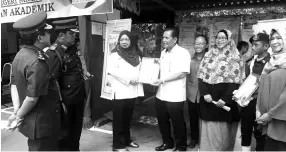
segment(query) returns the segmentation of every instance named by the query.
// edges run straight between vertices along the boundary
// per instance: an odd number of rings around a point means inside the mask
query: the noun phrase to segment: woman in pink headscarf
[[[286,36],[285,29],[272,29],[270,36],[270,46],[272,50],[271,60],[266,64],[261,75],[259,88],[258,95],[257,110],[256,115],[258,124],[260,124],[263,128],[263,133],[266,134],[265,144],[264,151],[286,151]]]
[[[238,88],[244,77],[245,76],[243,62],[237,49],[234,42],[231,37],[231,32],[227,30],[221,30],[216,34],[215,46],[206,53],[202,61],[198,72],[199,84],[199,88],[201,96],[200,101],[200,115],[202,122],[200,145],[200,150],[205,151],[233,151],[237,129],[239,118],[240,120],[238,109],[236,102],[232,100],[232,92]],[[227,111],[221,107],[226,106],[231,107],[231,111]],[[214,105],[214,101],[218,103]]]

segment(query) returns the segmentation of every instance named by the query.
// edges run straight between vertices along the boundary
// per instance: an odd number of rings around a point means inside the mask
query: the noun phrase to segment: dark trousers
[[[183,112],[184,102],[170,102],[162,101],[157,98],[156,99],[155,104],[156,112],[158,120],[159,128],[163,139],[163,143],[173,145],[174,143],[173,139],[171,135],[171,121],[173,126],[174,132],[175,142],[176,148],[187,148],[186,124],[185,124]]]
[[[258,125],[255,120],[256,118],[256,107],[257,99],[254,99],[254,100],[250,102],[248,106],[244,107],[241,108],[241,127],[242,141],[241,145],[244,146],[249,146],[251,145],[252,133],[254,133],[254,136],[256,140],[256,150],[258,151],[262,151],[264,146],[264,137],[262,134],[262,130],[258,129]]]
[[[47,137],[36,139],[28,139],[28,143],[29,151],[58,151],[58,137],[56,136],[54,137]]]
[[[191,140],[200,141],[198,140],[199,138],[199,103],[194,103],[189,100],[188,99],[188,104],[189,116],[190,122],[191,136]]]
[[[113,148],[118,149],[122,149],[126,147],[126,145],[130,144],[131,143],[130,132],[130,125],[132,118],[133,113],[135,104],[135,98],[131,99],[127,99],[117,100],[112,101],[113,119]]]
[[[64,131],[66,131],[66,135],[61,139],[59,144],[60,150],[65,151],[79,151],[79,149],[80,143],[79,145],[82,130],[84,105],[84,101],[73,104],[67,104],[66,106],[67,110],[67,114],[65,118],[64,127]]]
[[[265,139],[265,143],[264,150],[267,151],[286,151],[286,142],[278,141],[268,136],[267,135]]]

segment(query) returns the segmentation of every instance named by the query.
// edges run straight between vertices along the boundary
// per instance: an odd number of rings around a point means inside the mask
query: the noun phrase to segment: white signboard
[[[46,17],[51,18],[56,18],[74,16],[90,15],[95,14],[108,13],[112,13],[113,11],[113,0],[1,0],[1,16],[0,21],[1,23],[14,22],[28,15],[39,11],[43,11],[47,12],[48,16]]]
[[[286,18],[282,18],[284,19],[278,19],[268,20],[264,20],[258,21],[258,22],[255,26],[254,24],[252,29],[256,35],[257,33],[265,31],[268,34],[270,34],[271,30],[274,29],[280,29],[286,36]]]
[[[91,26],[92,30],[91,30],[93,35],[102,35],[103,34],[102,31],[103,33],[103,28],[102,23],[92,22],[91,21]]]

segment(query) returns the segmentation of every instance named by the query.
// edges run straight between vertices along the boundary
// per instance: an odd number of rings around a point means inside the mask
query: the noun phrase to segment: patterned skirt
[[[201,132],[199,150],[202,151],[233,151],[234,149],[235,142],[237,129],[238,129],[238,122],[228,123],[229,122],[224,122],[208,121],[202,120],[201,127]]]

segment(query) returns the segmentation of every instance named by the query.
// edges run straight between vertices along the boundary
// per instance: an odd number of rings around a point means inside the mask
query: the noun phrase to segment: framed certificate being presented
[[[143,57],[142,60],[140,71],[140,73],[138,81],[142,83],[151,84],[158,79],[160,68],[159,62],[159,58],[155,58]]]
[[[246,101],[248,101],[251,97],[254,92],[255,92],[259,85],[259,78],[260,76],[256,74],[252,73],[246,78],[246,79],[236,92],[234,93],[233,98],[239,105],[243,107],[247,105]]]

